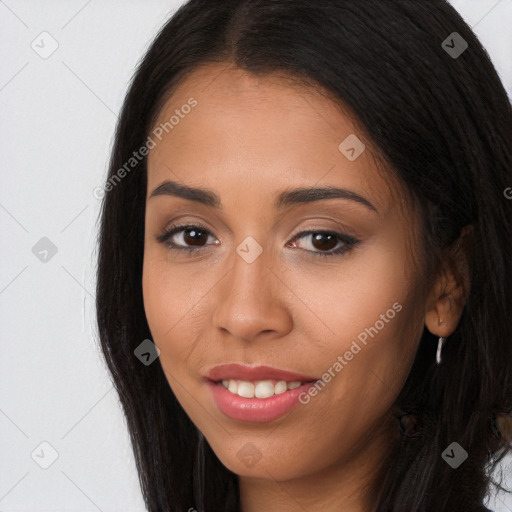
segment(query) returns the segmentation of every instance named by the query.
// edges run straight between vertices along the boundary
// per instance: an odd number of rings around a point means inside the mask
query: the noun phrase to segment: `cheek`
[[[144,258],[142,284],[143,292],[144,306],[147,320],[155,342],[157,345],[167,330],[172,329],[177,319],[175,313],[176,299],[181,291],[171,284],[168,273],[161,261],[156,258],[152,257],[151,253],[146,253]]]
[[[345,340],[354,338],[366,328],[374,325],[384,315],[391,320],[397,319],[399,324],[409,304],[411,291],[414,286],[406,272],[405,259],[399,250],[391,251],[375,245],[373,248],[352,254],[349,258],[340,260],[339,264],[327,267],[320,271],[308,273],[307,269],[303,272],[291,272],[287,275],[289,286],[301,298],[312,314],[303,316],[311,325],[315,323],[319,332]],[[395,303],[399,305],[392,308]]]
[[[207,320],[205,308],[208,301],[208,294],[216,282],[212,273],[205,265],[200,263],[178,264],[173,263],[167,253],[160,248],[156,247],[145,251],[144,258],[142,282],[145,313],[155,343],[161,351],[162,363],[169,361],[177,366],[189,353],[193,343]]]
[[[323,369],[345,377],[336,379],[336,395],[343,401],[351,401],[349,397],[366,396],[362,408],[373,406],[378,402],[382,404],[396,395],[405,381],[411,366],[423,328],[422,312],[417,287],[411,276],[410,264],[403,238],[397,236],[394,241],[391,235],[386,238],[386,243],[377,243],[334,266],[315,274],[315,278],[308,277],[307,272],[290,274],[289,286],[304,300],[308,307],[306,314],[297,316],[298,330],[309,333],[310,343],[317,348],[321,356]],[[338,356],[344,358],[340,363]]]

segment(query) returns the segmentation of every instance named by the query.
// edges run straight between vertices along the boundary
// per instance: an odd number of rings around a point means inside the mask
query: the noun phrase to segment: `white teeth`
[[[238,385],[236,381],[232,380],[229,380],[228,387],[227,387],[229,391],[235,394],[237,394],[238,389]]]
[[[291,390],[299,387],[303,384],[298,381],[287,382],[282,380],[280,381],[265,380],[252,382],[232,379],[226,379],[222,381],[222,385],[232,393],[245,398],[266,398],[286,392],[287,390]]]
[[[274,395],[274,386],[271,381],[261,381],[257,383],[254,389],[254,396],[257,398],[266,398],[270,397]]]
[[[238,385],[238,389],[237,394],[242,397],[247,398],[254,398],[254,392],[255,388],[253,383],[249,382],[240,382]]]
[[[279,394],[281,394],[287,391],[287,383],[284,381],[281,381],[277,382],[274,388],[274,391],[276,395]]]

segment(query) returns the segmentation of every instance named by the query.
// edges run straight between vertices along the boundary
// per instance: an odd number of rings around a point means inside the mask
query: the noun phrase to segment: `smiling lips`
[[[299,394],[305,391],[318,379],[267,366],[252,366],[236,364],[224,364],[213,368],[208,372],[206,378],[214,399],[220,411],[232,419],[255,422],[266,422],[275,419],[289,411],[298,401]]]

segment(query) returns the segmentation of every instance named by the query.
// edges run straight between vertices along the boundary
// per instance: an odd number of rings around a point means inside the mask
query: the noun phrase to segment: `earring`
[[[400,430],[405,437],[415,437],[419,435],[419,421],[417,416],[413,414],[405,413],[400,415],[398,419],[399,425]]]
[[[440,365],[441,361],[441,354],[443,346],[446,340],[446,338],[444,337],[439,337],[438,345],[437,349],[436,358],[437,365]]]

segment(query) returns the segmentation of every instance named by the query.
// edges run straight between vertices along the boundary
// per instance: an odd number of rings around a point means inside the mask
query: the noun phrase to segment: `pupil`
[[[191,245],[201,245],[200,243],[198,244],[197,242],[200,242],[200,237],[204,234],[200,231],[193,229],[187,229],[189,230],[185,230],[185,242],[187,243],[191,243]],[[189,236],[186,234],[188,233],[192,234]]]
[[[329,250],[336,246],[336,240],[334,236],[330,234],[316,233],[314,234],[313,235],[313,246],[317,249],[321,250],[319,249]],[[327,244],[325,243],[321,243],[322,238],[328,239],[327,240]],[[319,245],[315,242],[320,242]]]

